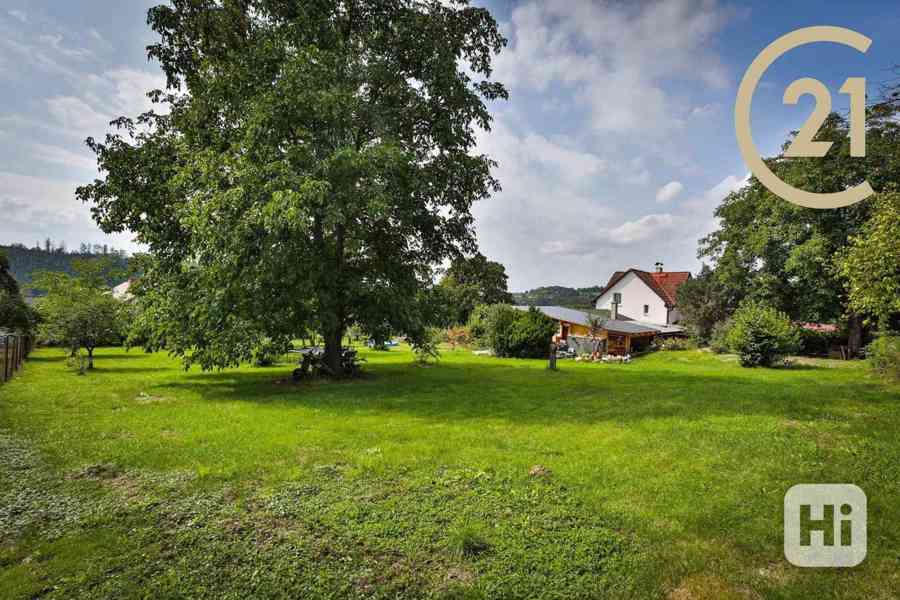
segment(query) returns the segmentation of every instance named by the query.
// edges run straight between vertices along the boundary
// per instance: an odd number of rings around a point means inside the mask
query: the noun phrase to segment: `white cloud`
[[[678,181],[672,181],[659,188],[656,194],[656,201],[659,203],[667,203],[673,200],[683,191],[684,187],[682,183]]]
[[[70,247],[82,241],[108,240],[118,247],[133,251],[139,248],[131,239],[129,234],[106,236],[99,231],[84,206],[75,199],[74,190],[81,183],[73,181],[63,181],[6,172],[0,172],[0,225],[0,239],[9,242],[16,241],[30,245],[47,237],[68,242]]]
[[[59,34],[53,35],[46,34],[39,36],[39,40],[44,44],[56,52],[66,57],[79,60],[91,57],[93,56],[93,52],[85,48],[75,47],[71,47],[63,43],[63,36]]]
[[[10,10],[7,14],[12,17],[21,22],[25,24],[29,22],[27,13],[25,11],[17,10]]]
[[[541,135],[532,133],[525,136],[522,142],[531,159],[567,171],[576,176],[588,176],[600,173],[606,170],[607,166],[606,161],[591,153],[576,150],[562,146]]]
[[[149,90],[165,88],[165,79],[163,75],[130,69],[119,69],[106,72],[100,75],[85,76],[85,85],[79,96],[69,95],[49,98],[46,103],[50,116],[70,135],[83,139],[89,136],[101,139],[110,128],[109,123],[120,115],[134,117],[154,107],[150,100],[146,95]]]
[[[39,161],[63,165],[70,168],[79,169],[96,173],[97,169],[97,163],[95,158],[87,151],[79,153],[57,146],[36,143],[30,145],[33,151],[32,155]]]
[[[607,238],[610,243],[621,244],[630,244],[648,241],[670,232],[678,226],[682,219],[671,214],[650,214],[634,221],[626,222],[608,232]]]
[[[693,118],[705,118],[718,115],[721,110],[721,105],[717,103],[709,103],[695,107],[691,111],[690,116]]]
[[[708,48],[708,43],[726,21],[727,13],[712,0],[668,0],[660,2],[611,4],[585,0],[532,0],[516,7],[506,28],[514,42],[497,60],[496,77],[511,87],[542,92],[558,85],[590,113],[590,125],[600,132],[629,133],[652,137],[664,136],[684,123],[677,113],[673,99],[663,88],[664,82],[676,79],[697,82],[720,89],[728,83],[728,74],[718,58]]]

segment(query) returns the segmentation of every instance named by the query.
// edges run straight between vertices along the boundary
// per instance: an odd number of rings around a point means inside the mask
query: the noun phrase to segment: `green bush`
[[[557,330],[557,323],[534,308],[525,311],[516,309],[508,305],[498,304],[476,307],[469,321],[469,328],[473,337],[479,344],[490,348],[496,356],[523,358],[546,358],[549,354],[549,348],[552,337]]]
[[[731,329],[732,323],[730,319],[716,323],[713,327],[710,335],[709,346],[713,352],[720,354],[726,353],[730,351],[728,340],[728,336]]]
[[[443,340],[444,334],[443,330],[436,328],[427,328],[418,335],[410,337],[410,340],[417,364],[421,365],[425,365],[431,362],[436,362],[440,357],[439,344]]]
[[[731,351],[739,355],[741,365],[746,367],[771,366],[778,360],[789,354],[796,353],[800,346],[799,334],[787,315],[771,307],[754,301],[743,304],[732,317],[732,325],[727,336],[727,344]]]
[[[549,355],[551,339],[558,329],[557,323],[533,307],[527,311],[515,311],[518,313],[512,323],[511,336],[509,343],[509,356],[521,358],[547,358]]]
[[[881,334],[867,347],[866,354],[871,369],[880,375],[891,378],[896,380],[900,380],[900,335],[894,334]]]
[[[665,337],[654,340],[654,349],[661,351],[681,351],[690,349],[694,347],[692,340],[682,337]]]

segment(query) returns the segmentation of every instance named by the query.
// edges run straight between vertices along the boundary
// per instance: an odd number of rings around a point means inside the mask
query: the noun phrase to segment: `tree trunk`
[[[859,356],[862,348],[863,336],[862,318],[859,315],[851,314],[848,320],[848,349],[850,358]]]
[[[88,367],[86,367],[90,370],[94,368],[93,359],[93,353],[94,349],[93,347],[89,347],[87,348],[88,356]]]
[[[343,327],[338,327],[333,330],[325,333],[325,349],[324,360],[325,364],[333,376],[341,376],[343,372],[341,361],[343,331]]]

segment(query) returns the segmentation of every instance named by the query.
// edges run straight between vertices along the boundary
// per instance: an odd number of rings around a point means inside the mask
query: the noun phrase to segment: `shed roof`
[[[535,306],[535,308],[547,316],[555,320],[581,325],[589,328],[591,324],[591,315],[587,312],[560,306]],[[529,310],[530,306],[515,306],[514,308],[525,311]]]

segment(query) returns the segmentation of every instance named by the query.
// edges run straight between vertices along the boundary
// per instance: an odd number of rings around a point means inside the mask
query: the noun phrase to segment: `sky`
[[[493,130],[480,134],[478,149],[500,162],[495,173],[504,189],[474,208],[481,252],[506,266],[511,291],[546,285],[587,286],[604,284],[613,271],[633,267],[648,269],[661,260],[667,270],[698,270],[697,241],[715,228],[714,208],[749,176],[734,139],[733,110],[736,91],[745,69],[766,45],[798,27],[834,24],[856,30],[874,40],[867,54],[824,42],[797,49],[779,59],[764,77],[753,99],[753,138],[764,155],[776,154],[790,131],[798,129],[814,108],[808,95],[795,106],[781,103],[785,88],[798,77],[816,77],[831,89],[834,110],[847,111],[849,97],[836,93],[847,76],[866,77],[870,101],[899,76],[892,68],[900,62],[900,7],[895,0],[858,2],[673,0],[642,2],[586,0],[475,0],[494,14],[510,44],[495,60],[494,78],[506,84],[511,99],[491,104]],[[93,157],[83,142],[88,137],[103,138],[113,117],[138,114],[150,106],[145,91],[165,85],[159,66],[147,60],[145,47],[156,39],[146,24],[146,10],[159,0],[0,0],[0,237],[0,244],[23,243],[30,246],[49,237],[75,249],[82,243],[106,243],[131,251],[139,249],[127,233],[105,236],[91,220],[89,207],[74,199],[74,189],[98,176]]]

